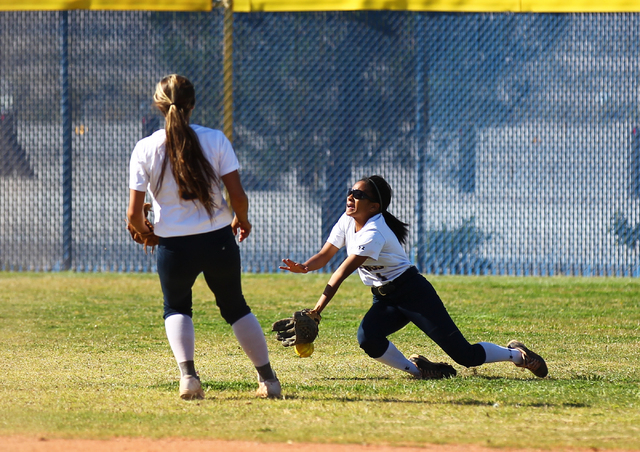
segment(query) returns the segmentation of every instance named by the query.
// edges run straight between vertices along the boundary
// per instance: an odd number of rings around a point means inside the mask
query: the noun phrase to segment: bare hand
[[[285,264],[284,265],[279,267],[280,269],[289,271],[295,273],[306,273],[309,271],[308,267],[302,264],[298,263],[295,262],[289,259],[284,259],[281,261]]]
[[[251,232],[252,226],[248,220],[244,221],[240,221],[235,215],[231,224],[234,235],[237,235],[240,243],[249,236]],[[238,230],[240,231],[238,235]]]

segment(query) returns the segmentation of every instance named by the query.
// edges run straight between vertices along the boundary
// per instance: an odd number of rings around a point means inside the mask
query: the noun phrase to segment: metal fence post
[[[422,129],[425,115],[424,108],[425,101],[424,96],[424,58],[423,13],[417,13],[415,30],[416,36],[416,104],[415,111],[416,155],[415,160],[416,182],[415,219],[416,228],[415,263],[422,272],[426,271],[425,266],[426,246],[425,242],[424,213],[424,203],[425,161],[424,156],[426,152],[425,148],[427,141],[423,137],[426,131]]]
[[[229,141],[233,143],[233,0],[224,0],[223,44],[223,131]]]
[[[71,104],[69,82],[68,34],[68,11],[61,11],[59,28],[60,42],[60,78],[61,98],[60,102],[62,143],[62,208],[63,212],[62,219],[62,269],[67,270],[71,269],[72,257],[72,147]]]

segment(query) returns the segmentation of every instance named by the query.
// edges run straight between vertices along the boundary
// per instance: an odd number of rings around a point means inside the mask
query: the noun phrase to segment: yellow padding
[[[17,0],[0,0],[0,11],[8,11],[31,10],[44,11],[67,10],[81,9],[90,10],[139,10],[162,11],[210,11],[212,7],[212,0]]]
[[[640,0],[530,0],[234,0],[234,12],[248,13],[253,12],[340,11],[375,10],[420,11],[477,12],[553,12],[557,13],[604,12],[640,12]]]

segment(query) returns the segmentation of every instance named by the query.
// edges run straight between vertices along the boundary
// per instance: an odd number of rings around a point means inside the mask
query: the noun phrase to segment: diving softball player
[[[238,341],[258,372],[258,397],[281,397],[280,384],[271,367],[264,332],[245,300],[241,288],[241,266],[239,249],[234,234],[242,241],[252,232],[248,217],[248,200],[238,173],[239,164],[231,145],[222,132],[188,123],[195,104],[195,91],[190,81],[180,75],[170,75],[158,82],[153,102],[165,117],[166,127],[137,143],[130,160],[130,196],[128,215],[131,224],[140,233],[149,233],[143,210],[145,195],[148,190],[152,200],[154,216],[153,232],[158,236],[157,267],[164,298],[164,318],[167,337],[181,372],[180,397],[184,399],[203,399],[204,393],[194,363],[195,335],[192,319],[192,287],[200,272],[213,293],[222,316],[231,326]],[[226,187],[234,215],[223,197],[221,183]]]
[[[380,175],[360,179],[347,194],[346,211],[338,221],[320,252],[301,264],[285,258],[281,269],[297,273],[304,273],[324,267],[340,248],[346,247],[347,257],[333,274],[314,308],[319,313],[323,311],[345,279],[357,269],[363,283],[372,288],[373,304],[362,320],[357,333],[359,345],[368,355],[384,364],[408,373],[419,379],[439,379],[456,375],[455,369],[449,364],[432,362],[418,353],[406,358],[386,337],[412,322],[436,343],[457,363],[468,368],[491,362],[510,361],[517,366],[526,368],[539,377],[545,377],[548,372],[545,360],[518,341],[512,341],[505,347],[486,342],[471,344],[466,340],[449,315],[432,285],[411,264],[402,246],[408,235],[408,226],[388,212],[393,190]]]

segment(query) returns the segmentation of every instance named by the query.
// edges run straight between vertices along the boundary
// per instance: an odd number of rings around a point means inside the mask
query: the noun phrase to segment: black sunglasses
[[[347,193],[347,197],[351,195],[356,199],[359,200],[366,199],[372,202],[377,202],[365,193],[364,191],[356,189],[349,189]]]

